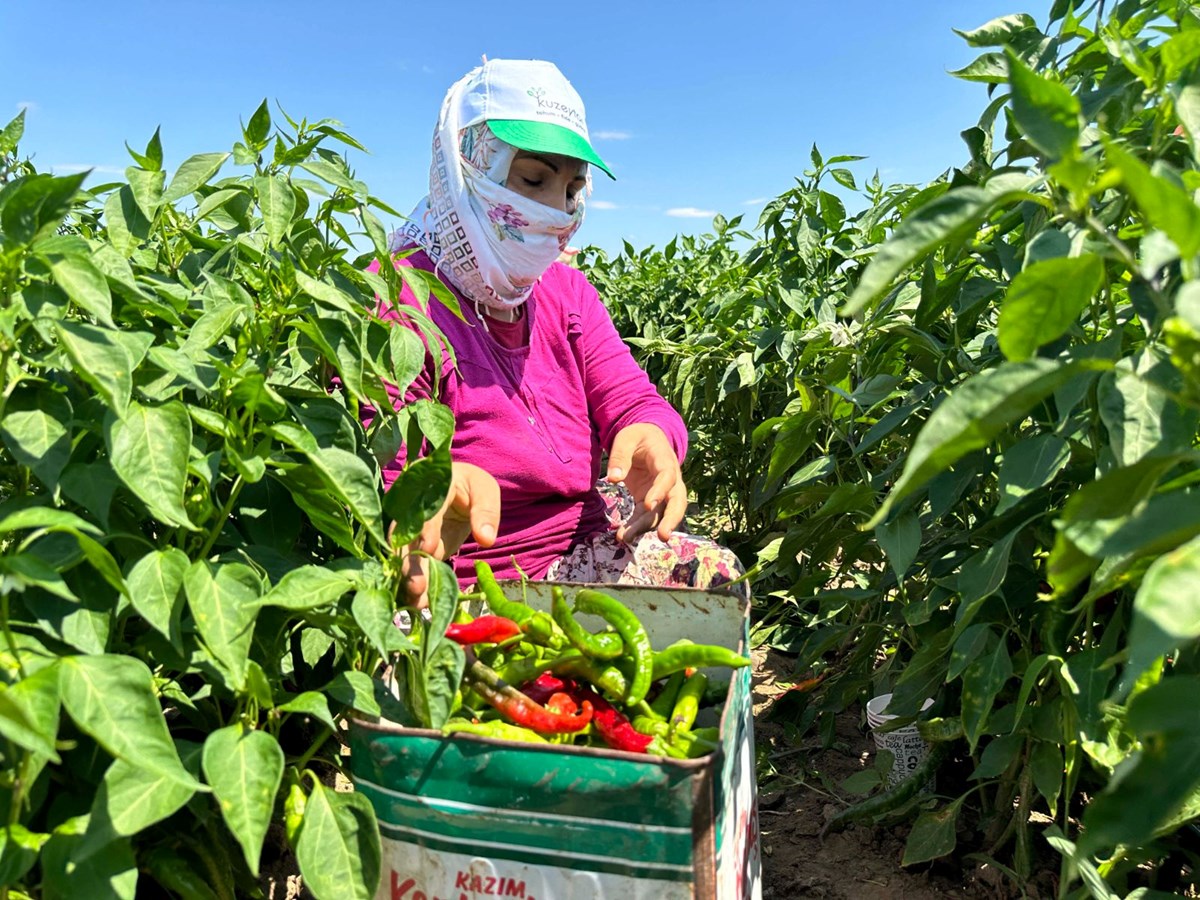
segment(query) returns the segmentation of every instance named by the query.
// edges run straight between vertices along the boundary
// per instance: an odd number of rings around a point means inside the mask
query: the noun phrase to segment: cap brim
[[[495,136],[509,144],[528,152],[552,153],[583,160],[598,167],[615,181],[615,177],[587,140],[577,133],[565,127],[548,123],[508,119],[490,119],[487,123]]]

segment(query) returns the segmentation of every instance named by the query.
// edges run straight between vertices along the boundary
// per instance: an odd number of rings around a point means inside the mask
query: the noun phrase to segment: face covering
[[[425,250],[439,272],[470,301],[496,310],[511,310],[526,302],[535,283],[565,249],[583,221],[583,196],[590,187],[590,177],[573,213],[564,213],[525,197],[503,186],[517,149],[495,137],[484,121],[464,126],[459,122],[465,87],[473,75],[469,75],[449,89],[434,136],[429,195],[418,204],[403,227],[393,235],[393,248],[414,244]]]

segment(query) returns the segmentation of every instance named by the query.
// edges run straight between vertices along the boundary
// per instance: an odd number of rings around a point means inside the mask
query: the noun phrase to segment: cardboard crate
[[[351,724],[351,770],[357,789],[372,800],[382,831],[383,875],[377,898],[385,900],[471,900],[494,897],[528,900],[728,900],[761,897],[750,668],[712,670],[713,677],[731,680],[721,717],[719,750],[699,760],[674,760],[601,749],[524,743],[360,721]],[[657,649],[683,637],[747,653],[749,604],[727,594],[694,590],[606,585],[597,587],[619,598],[639,616]],[[549,585],[528,583],[524,599],[537,609],[550,609]],[[509,598],[522,599],[520,584],[504,584]],[[598,630],[603,623],[582,615],[585,626]]]

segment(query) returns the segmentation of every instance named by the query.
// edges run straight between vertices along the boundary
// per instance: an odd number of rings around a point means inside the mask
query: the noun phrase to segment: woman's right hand
[[[482,468],[468,463],[453,462],[451,482],[446,499],[438,513],[426,522],[418,538],[401,550],[404,585],[409,603],[419,609],[428,605],[428,577],[423,553],[442,560],[455,553],[470,534],[482,547],[491,547],[495,542],[500,516],[500,490],[495,478]]]

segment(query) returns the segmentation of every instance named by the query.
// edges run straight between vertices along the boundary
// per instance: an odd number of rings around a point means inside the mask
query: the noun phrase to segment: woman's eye
[[[533,180],[526,178],[522,176],[521,180],[526,186],[536,188],[542,185],[542,180]]]

